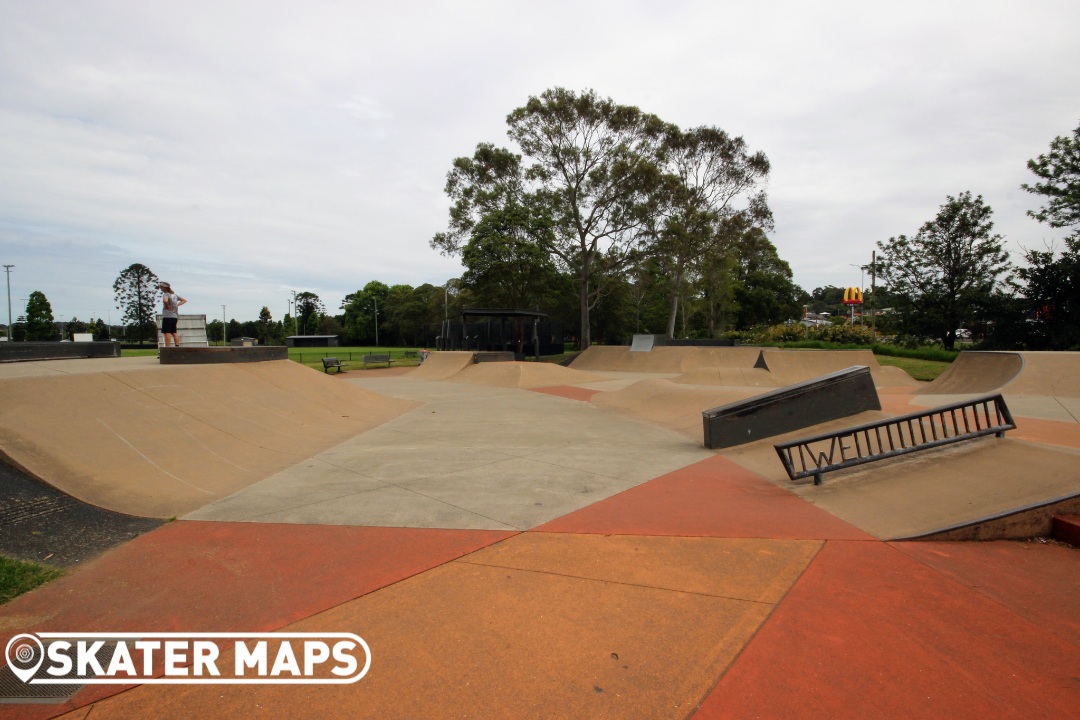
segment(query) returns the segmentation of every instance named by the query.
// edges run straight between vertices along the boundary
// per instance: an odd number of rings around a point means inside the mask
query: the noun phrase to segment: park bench
[[[394,361],[389,354],[369,354],[362,357],[363,366],[366,370],[367,364],[380,363],[386,363],[388,368]]]
[[[324,372],[328,373],[330,368],[336,368],[340,372],[344,372],[345,364],[341,362],[335,357],[326,357],[321,359],[324,368]]]

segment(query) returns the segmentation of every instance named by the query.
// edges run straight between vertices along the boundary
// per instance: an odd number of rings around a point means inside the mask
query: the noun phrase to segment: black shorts
[[[178,318],[164,317],[166,318],[162,318],[162,334],[173,334],[177,333],[177,328]]]

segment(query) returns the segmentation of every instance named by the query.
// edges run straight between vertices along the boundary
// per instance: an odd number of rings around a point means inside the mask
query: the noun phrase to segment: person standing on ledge
[[[173,344],[178,348],[180,344],[177,328],[179,313],[179,307],[188,301],[174,292],[168,282],[160,282],[158,286],[163,293],[162,331],[165,347],[170,347],[170,335]]]

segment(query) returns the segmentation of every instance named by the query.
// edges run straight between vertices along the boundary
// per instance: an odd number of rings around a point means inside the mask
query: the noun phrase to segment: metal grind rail
[[[822,474],[871,462],[993,434],[999,437],[1016,426],[1002,396],[998,394],[958,403],[780,444],[774,446],[791,481],[813,477],[815,486],[820,484]]]

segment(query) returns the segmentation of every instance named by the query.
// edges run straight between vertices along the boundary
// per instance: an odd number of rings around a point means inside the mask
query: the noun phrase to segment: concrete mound
[[[603,376],[584,371],[547,363],[525,362],[494,362],[469,365],[448,379],[453,382],[487,386],[529,388],[580,384],[605,380]]]
[[[778,387],[782,384],[767,370],[761,368],[747,367],[704,367],[691,370],[671,379],[674,383],[694,385],[713,385],[735,387],[750,387],[771,388]]]
[[[447,379],[473,364],[473,353],[465,351],[436,351],[431,353],[423,363],[411,372],[408,376],[420,379],[439,381]]]
[[[707,388],[681,385],[666,379],[650,379],[640,381],[619,390],[601,393],[593,396],[592,403],[599,407],[613,410],[623,415],[655,424],[673,430],[702,443],[702,411],[759,394],[761,389],[750,387]]]
[[[154,372],[121,370],[0,380],[0,450],[11,464],[85,502],[117,512],[148,517],[177,517],[232,493],[416,407],[409,401],[389,398],[325,376],[288,360],[262,363],[163,367]]]

